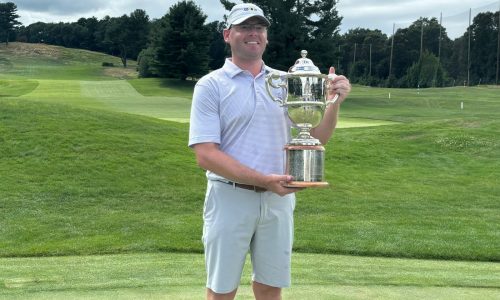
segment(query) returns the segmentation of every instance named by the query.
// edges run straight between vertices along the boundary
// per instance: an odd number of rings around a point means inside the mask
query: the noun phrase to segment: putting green
[[[182,97],[148,96],[144,96],[139,93],[126,81],[81,81],[81,93],[83,97],[95,99],[113,110],[134,114],[144,115],[160,119],[175,120],[186,120],[190,110],[190,100]]]
[[[378,126],[399,124],[398,122],[394,122],[382,120],[368,119],[359,118],[355,118],[341,117],[338,122],[337,128],[344,128],[363,127]]]

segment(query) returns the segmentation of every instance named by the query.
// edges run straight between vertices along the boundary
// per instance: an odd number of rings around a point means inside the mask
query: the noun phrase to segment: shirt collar
[[[245,71],[236,65],[232,62],[231,58],[226,58],[223,68],[224,71],[229,77],[233,78],[237,75]],[[267,72],[268,68],[263,62],[260,74],[264,73],[262,72]]]

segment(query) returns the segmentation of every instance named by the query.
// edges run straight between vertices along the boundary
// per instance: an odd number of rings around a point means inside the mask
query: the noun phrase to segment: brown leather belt
[[[244,184],[228,181],[229,182],[224,181],[220,181],[231,185],[233,185],[232,186],[248,190],[251,190],[259,193],[268,191],[267,190],[267,189],[257,186]]]

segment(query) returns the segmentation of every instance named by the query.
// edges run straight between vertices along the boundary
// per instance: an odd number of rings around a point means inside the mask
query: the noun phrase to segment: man
[[[272,71],[261,59],[267,44],[267,27],[271,25],[260,8],[252,4],[244,3],[233,6],[227,21],[229,26],[223,32],[224,41],[231,46],[231,58],[226,59],[224,66],[200,79],[194,90],[190,124],[189,146],[193,148],[199,166],[206,170],[208,181],[203,214],[204,223],[203,236],[207,274],[207,299],[234,299],[240,280],[246,254],[250,252],[253,266],[252,287],[256,299],[281,299],[281,288],[290,286],[290,267],[293,238],[293,214],[296,189],[285,187],[284,183],[292,181],[292,176],[284,175],[284,162],[283,147],[289,141],[291,123],[284,108],[275,103],[266,93],[265,75]],[[323,143],[327,142],[335,127],[340,103],[344,100],[350,89],[349,81],[343,76],[337,76],[331,85],[331,98],[335,93],[340,95],[338,103],[329,106],[320,125],[312,130],[311,134]]]

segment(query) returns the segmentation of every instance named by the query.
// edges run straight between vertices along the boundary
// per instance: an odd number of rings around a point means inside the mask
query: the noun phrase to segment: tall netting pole
[[[371,77],[372,73],[372,45],[370,42],[369,47],[369,77]]]
[[[499,77],[500,56],[500,2],[499,0],[498,18],[498,24],[497,31],[498,29],[497,46],[497,60],[496,77],[496,85],[498,85]]]
[[[421,29],[420,46],[420,60],[422,59],[423,51],[423,44],[424,28],[424,20],[425,19],[421,18],[422,22],[421,20]]]
[[[467,72],[467,86],[470,86],[470,59],[471,41],[471,17],[472,9],[470,9],[469,12],[469,18],[468,37],[468,49]]]
[[[395,27],[395,23],[393,23],[393,29],[391,45],[390,59],[389,68],[389,73],[388,77],[390,80],[392,69],[392,63],[393,57],[394,43]]]
[[[437,75],[439,69],[440,63],[441,48],[442,32],[442,11],[440,14],[440,20],[439,35],[438,46],[438,50],[437,65],[435,70],[433,83],[434,87],[436,87]]]

